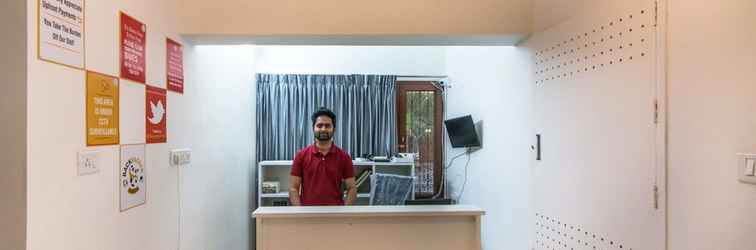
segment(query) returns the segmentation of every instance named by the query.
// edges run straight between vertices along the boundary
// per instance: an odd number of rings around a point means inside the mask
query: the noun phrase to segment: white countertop
[[[252,213],[252,217],[271,218],[300,217],[369,217],[392,216],[478,216],[486,214],[481,208],[469,205],[408,205],[406,206],[293,206],[271,207],[261,207]]]
[[[413,162],[385,162],[363,161],[357,161],[353,160],[353,165],[358,166],[370,166],[374,165],[379,166],[409,166],[413,164]],[[290,167],[293,161],[289,160],[277,160],[273,161],[261,161],[259,164],[262,166],[285,166]]]

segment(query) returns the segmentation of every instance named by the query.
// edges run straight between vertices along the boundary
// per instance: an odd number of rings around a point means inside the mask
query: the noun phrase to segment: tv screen
[[[480,141],[478,136],[471,115],[451,119],[444,121],[451,143],[453,148],[472,147],[480,147]]]

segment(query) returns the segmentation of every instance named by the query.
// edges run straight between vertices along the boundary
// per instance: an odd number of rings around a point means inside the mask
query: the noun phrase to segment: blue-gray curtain
[[[396,76],[388,75],[331,75],[257,74],[256,103],[256,157],[257,161],[270,160],[291,160],[297,151],[314,142],[311,119],[311,114],[320,107],[327,107],[337,115],[334,139],[335,144],[349,153],[353,158],[368,154],[389,156],[396,152],[397,129],[396,124]]]

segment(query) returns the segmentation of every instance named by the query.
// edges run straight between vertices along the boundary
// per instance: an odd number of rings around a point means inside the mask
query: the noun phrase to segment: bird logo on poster
[[[101,87],[100,91],[104,93],[110,91],[111,87],[112,84],[110,83],[106,80],[100,80],[100,87]]]
[[[165,114],[165,110],[164,106],[160,100],[159,100],[157,104],[155,104],[152,102],[150,102],[150,106],[152,115],[148,120],[153,124],[157,125],[158,124],[162,121]]]

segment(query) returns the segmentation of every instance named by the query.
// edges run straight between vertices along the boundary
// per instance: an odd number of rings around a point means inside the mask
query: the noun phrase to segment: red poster
[[[183,64],[183,52],[182,45],[170,39],[167,39],[167,45],[166,49],[167,53],[166,58],[167,66],[166,70],[167,74],[167,88],[168,90],[183,94],[184,87]]]
[[[166,99],[167,90],[160,88],[146,85],[146,143],[165,143],[167,139],[167,128],[166,124],[167,112],[167,97]]]
[[[131,17],[124,13],[120,13],[120,47],[121,51],[120,58],[120,77],[140,83],[145,83],[146,77],[146,25]]]

